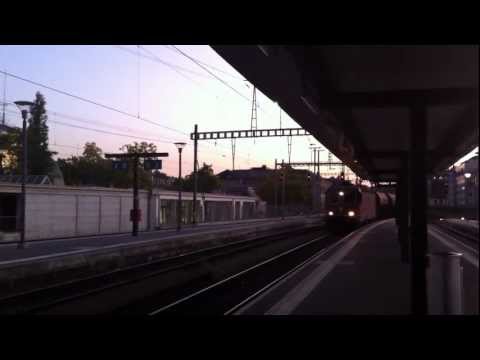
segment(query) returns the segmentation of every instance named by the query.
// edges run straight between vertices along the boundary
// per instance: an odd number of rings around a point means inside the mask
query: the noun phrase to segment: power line
[[[224,80],[219,77],[215,74],[213,73],[203,65],[196,60],[176,47],[177,46],[172,45],[172,47],[176,49],[179,53],[186,57],[196,64],[210,74],[216,79],[232,90],[247,101],[251,100],[245,96],[237,90]]]
[[[97,132],[111,135],[124,137],[131,138],[135,138],[143,140],[151,141],[156,142],[172,144],[171,143],[170,141],[164,141],[157,139],[142,137],[133,135],[123,134],[113,132],[105,130],[98,129],[71,124],[49,119],[48,122],[49,122],[61,125],[80,129]],[[6,111],[8,112],[17,114],[16,112],[9,110]]]
[[[228,72],[213,66],[209,64],[195,58],[194,57],[195,60],[204,65],[210,68],[229,76],[235,79],[240,81],[244,81],[246,79],[243,79],[231,74]],[[167,49],[176,53],[178,53],[178,52],[174,47],[173,45],[162,45]]]
[[[111,125],[97,120],[91,120],[59,112],[51,110],[47,110],[47,115],[51,115],[79,122],[84,123],[110,128],[116,130],[125,131],[130,133],[139,135],[139,136],[143,135],[130,128],[126,127],[118,126]],[[159,137],[159,139],[171,140],[173,142],[178,141],[178,139],[166,137]],[[8,110],[6,111],[16,115],[18,113],[14,111]],[[7,102],[6,105],[13,105],[15,104]],[[49,119],[48,121],[50,122],[53,120]]]
[[[9,76],[16,79],[24,81],[34,85],[42,87],[47,89],[61,94],[67,96],[74,98],[81,101],[89,103],[126,116],[141,120],[148,123],[182,134],[186,136],[190,135],[179,130],[162,125],[156,122],[150,120],[143,117],[139,117],[133,114],[100,103],[65,91],[54,88],[53,87],[36,82],[19,76],[5,71],[0,70],[0,72]]]
[[[65,126],[67,126],[86,130],[93,131],[106,134],[117,136],[120,136],[130,138],[135,138],[143,140],[151,141],[156,142],[172,144],[168,141],[163,141],[158,139],[146,138],[133,135],[131,135],[116,133],[104,130],[97,129],[86,127],[70,124],[62,122],[55,120],[48,120],[51,122]]]
[[[150,60],[154,62],[160,63],[172,69],[187,72],[194,75],[204,78],[211,79],[211,77],[183,67],[179,66],[163,60],[159,58],[151,53],[147,51],[146,51],[150,56],[143,54],[139,54],[139,57],[140,56]],[[136,56],[138,55],[136,52],[130,49],[124,47],[120,45],[113,45],[113,47],[117,48],[126,52],[128,52]],[[145,51],[146,49],[142,47],[144,46],[139,45],[139,47],[144,49]]]
[[[147,57],[150,59],[154,61],[156,60],[169,68],[174,71],[181,76],[197,85],[198,86],[202,87],[202,85],[198,82],[190,77],[182,73],[178,70],[175,67],[175,66],[169,64],[163,61],[159,58],[153,53],[147,49],[142,46],[140,46],[140,48],[152,56],[153,58]]]
[[[70,115],[48,110],[46,114],[51,114],[59,117],[71,120],[94,125],[98,123],[102,124],[100,126],[110,127],[111,128],[124,131],[128,131],[134,133],[131,129],[127,128],[117,127],[106,124],[96,121],[89,121],[85,119]],[[119,136],[127,137],[127,135],[115,133],[99,129],[95,129],[87,127],[83,127],[76,125],[72,124],[62,123],[61,125],[79,128],[81,129],[94,131],[112,135]],[[152,139],[140,136],[128,136],[129,137],[136,138],[144,140],[153,141],[158,141],[164,143],[171,143],[177,140],[175,139],[167,138],[163,137],[163,139],[168,139],[171,141],[164,141],[157,139]],[[223,157],[225,155],[217,149],[212,149],[207,151]],[[17,115],[19,112],[6,109],[6,112]],[[213,147],[213,145],[206,143],[200,143],[199,146],[204,146]],[[50,119],[49,118],[48,122],[54,123],[58,123],[60,122]],[[225,148],[226,150],[226,146],[218,145],[218,147]],[[12,103],[7,102],[6,105],[11,105]],[[239,156],[245,159],[248,157]]]

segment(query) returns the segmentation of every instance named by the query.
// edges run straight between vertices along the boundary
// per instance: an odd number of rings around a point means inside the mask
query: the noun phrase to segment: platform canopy
[[[463,155],[478,145],[478,46],[448,46],[444,45],[426,46],[339,46],[215,45],[211,47],[264,94],[278,103],[285,112],[361,177],[375,181],[395,181],[401,169],[401,159],[409,152],[410,140],[411,110],[420,108],[426,110],[427,126],[427,165],[430,172],[446,168]]]

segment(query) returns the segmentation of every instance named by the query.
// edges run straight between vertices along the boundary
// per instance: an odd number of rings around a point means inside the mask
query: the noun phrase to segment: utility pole
[[[118,153],[114,154],[105,154],[105,158],[110,159],[123,159],[123,161],[114,161],[113,164],[114,169],[120,169],[124,170],[128,169],[128,160],[133,160],[133,208],[130,213],[130,219],[132,222],[132,236],[138,236],[139,223],[141,219],[141,212],[139,208],[138,185],[138,174],[139,158],[147,158],[168,157],[168,153]],[[160,169],[162,168],[162,164],[161,160],[150,160],[149,162],[145,161],[144,166],[147,170]]]
[[[182,160],[182,152],[183,148],[187,145],[183,142],[177,142],[175,143],[174,143],[178,150],[179,156],[179,166],[178,187],[178,196],[177,217],[177,231],[180,231],[181,227],[182,209],[182,189],[181,178],[182,170],[181,166]]]
[[[197,151],[198,141],[198,126],[199,125],[195,124],[194,129],[194,175],[193,173],[194,179],[193,199],[192,210],[192,217],[193,215],[192,223],[194,226],[197,222],[197,217],[196,215],[197,205],[196,201],[197,197],[198,173],[197,164],[197,157],[198,149]]]
[[[26,126],[27,117],[29,113],[34,105],[32,102],[26,101],[16,101],[15,103],[21,112],[22,117],[23,121],[22,126],[22,139],[23,137],[22,146],[23,150],[22,163],[22,180],[21,189],[22,193],[21,202],[21,235],[20,242],[17,247],[19,249],[24,249],[25,247],[26,218],[26,185],[28,170],[27,164],[28,160],[27,158],[28,153],[27,149],[28,147],[27,124]]]

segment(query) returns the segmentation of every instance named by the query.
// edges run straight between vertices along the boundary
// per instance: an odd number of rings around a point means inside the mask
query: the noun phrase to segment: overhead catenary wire
[[[147,51],[148,55],[144,54],[140,54],[139,56],[150,60],[154,62],[160,63],[172,69],[173,71],[173,69],[185,72],[204,78],[208,79],[212,79],[212,77],[192,70],[187,68],[170,63]],[[134,50],[124,47],[120,45],[113,45],[113,47],[117,48],[126,52],[128,52],[136,56],[138,55]],[[139,46],[145,50],[145,48],[141,45]]]
[[[129,134],[123,134],[109,131],[105,130],[88,127],[77,125],[67,123],[56,120],[49,119],[48,122],[70,127],[86,130],[91,131],[102,133],[110,135],[125,137],[130,138],[136,138],[138,139],[150,141],[163,143],[172,144],[172,142],[170,141],[164,141],[159,139],[143,137]],[[8,112],[17,114],[17,113],[13,111],[7,110]]]
[[[201,63],[197,60],[174,45],[171,45],[172,49],[173,48],[180,54],[187,58],[205,71],[209,73],[211,75],[217,80],[232,90],[244,99],[250,102],[250,99],[246,96],[244,95],[232,86],[226,81],[208,69]],[[258,108],[262,111],[266,112],[263,107],[258,106]]]
[[[245,79],[237,77],[237,76],[209,64],[193,57],[191,57],[200,63],[214,70],[222,73],[233,78],[234,79],[241,81],[245,81]],[[162,45],[166,48],[171,51],[178,53],[178,52],[174,47],[173,45]]]
[[[188,76],[182,73],[181,71],[187,71],[182,68],[179,68],[183,70],[178,70],[177,67],[170,64],[160,59],[159,57],[149,50],[142,46],[139,46],[142,50],[150,55],[149,59],[156,61],[166,66],[179,75],[200,87],[203,87],[201,83],[200,83]]]
[[[164,141],[166,138],[163,137],[154,139],[137,135],[128,128],[115,127],[108,124],[101,123],[97,121],[89,121],[85,119],[70,115],[54,111],[49,110],[47,113],[58,117],[80,122],[95,125],[99,123],[103,126],[130,132],[130,135],[125,134],[121,134],[114,132],[82,126],[71,124],[50,119],[47,121],[50,123],[61,123],[61,125],[84,130],[89,131],[111,135],[125,137],[134,138],[142,140],[166,143],[172,143],[178,140],[174,139],[166,139],[170,141]],[[212,154],[216,154],[218,156],[224,157],[225,155],[217,149],[209,149],[204,150]],[[6,112],[17,115],[18,113],[17,111],[9,110],[7,108]],[[213,147],[213,145],[206,143],[201,143],[200,146],[204,146]],[[7,102],[6,105],[13,104],[8,102]],[[56,146],[56,144],[51,144],[52,146]],[[225,146],[221,146],[222,148],[226,148]],[[241,157],[246,159],[246,157],[240,156]],[[56,142],[56,136],[55,139]]]
[[[227,82],[212,72],[202,64],[192,57],[176,47],[176,46],[172,45],[172,47],[178,51],[178,52],[184,56],[189,59],[200,67],[211,75],[216,79],[232,90],[247,101],[250,101],[250,99],[241,93]]]
[[[5,71],[1,71],[4,75],[19,80],[50,90],[61,94],[67,96],[74,98],[81,101],[89,103],[93,105],[101,107],[105,109],[119,113],[123,115],[144,121],[163,128],[179,133],[183,135],[188,136],[189,134],[177,129],[166,126],[142,117],[139,118],[139,114],[135,115],[126,111],[107,105],[101,103],[95,100],[86,98],[45,84],[40,83],[35,81],[12,73]],[[146,137],[135,136],[136,138],[140,138],[147,139]],[[120,135],[125,137],[125,134]],[[98,129],[92,130],[97,131]]]
[[[34,85],[39,86],[58,93],[66,96],[71,97],[84,102],[101,107],[108,110],[119,113],[123,115],[137,119],[175,132],[180,133],[186,136],[190,135],[180,130],[169,127],[150,120],[143,117],[138,117],[138,116],[102,103],[89,99],[58,89],[52,87],[20,76],[4,71],[0,70],[0,72],[8,76]]]
[[[113,125],[96,120],[75,116],[52,110],[48,110],[46,115],[51,115],[59,117],[65,119],[72,120],[77,122],[89,124],[108,128],[119,131],[125,131],[132,134],[137,135],[140,137],[144,136],[146,134],[142,134],[135,130],[128,127],[124,127],[116,125]],[[169,141],[174,142],[180,141],[176,138],[166,137],[162,136],[157,139],[167,140],[171,140]],[[14,114],[18,113],[15,111],[7,110],[7,112]],[[13,103],[7,102],[6,105],[14,105]]]
[[[151,138],[147,138],[133,135],[116,133],[104,130],[97,129],[66,123],[55,120],[49,120],[49,121],[57,124],[85,130],[93,131],[110,135],[125,137],[129,138],[133,138],[150,141],[171,144],[171,142],[169,141],[164,141],[157,139]]]

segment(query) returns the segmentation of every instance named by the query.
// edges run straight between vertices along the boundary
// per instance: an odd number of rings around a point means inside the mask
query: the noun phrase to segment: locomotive
[[[355,227],[364,223],[377,219],[383,219],[395,216],[395,194],[384,191],[377,191],[373,189],[362,186],[353,185],[351,182],[341,179],[334,182],[327,190],[325,196],[326,223],[330,226],[335,225],[343,226],[348,225]]]

